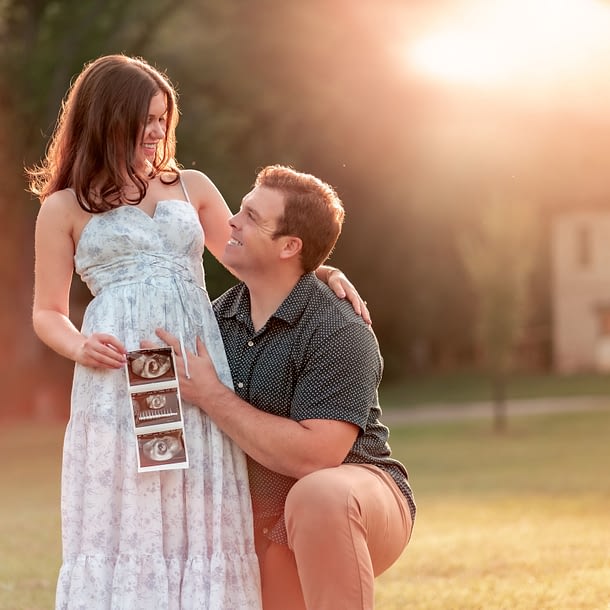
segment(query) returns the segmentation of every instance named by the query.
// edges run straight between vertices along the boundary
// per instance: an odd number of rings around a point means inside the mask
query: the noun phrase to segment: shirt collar
[[[290,325],[294,325],[299,320],[308,304],[318,281],[314,271],[303,275],[286,298],[280,305],[271,317],[282,320]],[[237,286],[237,293],[231,304],[222,315],[226,318],[235,318],[244,323],[251,321],[250,308],[250,294],[246,284],[242,283]]]

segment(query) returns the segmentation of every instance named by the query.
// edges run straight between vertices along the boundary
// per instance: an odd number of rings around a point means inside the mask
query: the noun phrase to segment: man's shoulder
[[[333,312],[345,318],[349,321],[355,321],[362,318],[354,310],[352,305],[347,299],[338,297],[330,287],[316,277],[312,287],[312,293],[315,297],[318,306],[320,306],[326,311]]]
[[[333,354],[334,364],[328,366],[338,366],[340,362],[353,361],[356,356],[360,364],[368,366],[373,370],[381,363],[381,355],[377,338],[371,327],[354,310],[352,305],[348,300],[339,298],[332,290],[323,284],[314,288],[304,314],[296,328],[299,339],[298,343],[304,345],[309,352],[321,350],[321,354]]]
[[[328,286],[321,281],[317,280],[312,292],[312,297],[308,305],[308,311],[310,316],[317,320],[316,326],[324,329],[328,332],[332,332],[341,328],[350,327],[360,328],[368,333],[372,334],[371,328],[366,324],[360,315],[355,312],[351,303],[346,299],[339,298]]]

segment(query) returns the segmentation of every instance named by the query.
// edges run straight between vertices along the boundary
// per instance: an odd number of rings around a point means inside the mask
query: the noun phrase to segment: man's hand
[[[197,336],[197,348],[198,354],[194,354],[186,350],[183,356],[179,339],[163,329],[157,329],[156,334],[161,340],[174,349],[181,396],[185,400],[203,409],[205,404],[205,398],[217,390],[219,386],[225,387],[219,379],[204,342]]]

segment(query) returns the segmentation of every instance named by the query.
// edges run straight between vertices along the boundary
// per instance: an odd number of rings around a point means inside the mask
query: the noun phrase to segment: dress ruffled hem
[[[198,556],[187,558],[166,558],[156,555],[137,555],[122,554],[117,557],[94,555],[81,555],[65,560],[60,570],[56,598],[56,610],[261,610],[259,567],[255,553],[237,556],[229,553],[214,553],[210,557]]]

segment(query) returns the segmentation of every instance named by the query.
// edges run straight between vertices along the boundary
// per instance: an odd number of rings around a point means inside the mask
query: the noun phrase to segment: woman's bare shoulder
[[[199,170],[193,169],[184,169],[179,172],[184,182],[189,186],[200,188],[209,188],[211,187],[216,188],[213,182],[206,174]]]
[[[71,231],[75,228],[81,227],[90,218],[90,214],[84,211],[79,205],[74,192],[70,189],[63,189],[50,194],[42,203],[38,215],[38,222],[59,227],[63,227]]]
[[[181,170],[181,176],[192,203],[198,209],[202,208],[214,203],[218,203],[225,204],[224,199],[219,190],[210,178],[201,171],[192,169]]]

